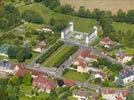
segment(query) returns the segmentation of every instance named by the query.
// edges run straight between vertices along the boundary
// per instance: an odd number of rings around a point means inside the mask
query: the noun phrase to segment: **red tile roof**
[[[43,75],[43,73],[39,71],[33,69],[27,68],[22,64],[21,64],[16,65],[20,68],[19,69],[15,74],[15,75],[23,77],[26,73],[31,73],[33,75],[40,76],[38,75]]]
[[[103,89],[102,93],[105,94],[119,94],[117,95],[122,94],[123,97],[126,97],[128,94],[128,90],[115,90],[111,88],[107,88],[109,89]],[[119,99],[120,100],[123,100],[121,99],[120,98],[119,96]],[[118,99],[117,98],[117,100],[118,100]]]
[[[102,39],[101,42],[102,44],[106,45],[107,44],[111,44],[113,41],[108,37],[106,37]]]
[[[64,84],[68,86],[72,86],[76,85],[76,82],[73,80],[65,79],[64,82]]]
[[[83,68],[87,67],[86,66],[86,64],[83,59],[78,58],[77,61],[79,63],[79,67],[80,66]]]
[[[80,52],[79,56],[83,57],[84,58],[89,57],[87,58],[97,59],[97,57],[94,53],[89,50],[84,50]]]
[[[56,86],[54,82],[53,81],[46,78],[42,76],[40,76],[34,79],[33,80],[33,85],[39,88],[41,88],[45,90],[46,89],[51,89],[49,90],[54,89],[55,85]]]

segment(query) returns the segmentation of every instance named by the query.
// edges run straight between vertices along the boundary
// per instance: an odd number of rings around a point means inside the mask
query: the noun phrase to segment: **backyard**
[[[85,73],[80,73],[73,70],[68,70],[63,74],[63,78],[68,79],[74,80],[77,81],[83,82],[87,81],[90,75]],[[76,76],[77,76],[77,77],[76,78]]]

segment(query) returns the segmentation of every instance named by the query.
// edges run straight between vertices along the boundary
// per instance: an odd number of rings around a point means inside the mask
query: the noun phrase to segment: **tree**
[[[95,67],[99,67],[99,63],[95,61],[90,63],[93,65],[91,66]]]
[[[32,77],[30,73],[26,73],[23,78],[23,82],[26,86],[27,84],[27,86],[32,84]]]
[[[64,19],[57,19],[55,25],[53,26],[53,30],[57,31],[58,32],[59,32],[64,29],[67,25],[68,23],[66,19],[65,21],[65,17]]]
[[[10,46],[7,52],[7,53],[9,57],[9,58],[14,59],[16,58],[18,51],[19,53],[20,48],[16,46]]]
[[[64,81],[62,80],[58,80],[57,82],[58,86],[63,86],[64,85]]]
[[[38,38],[39,41],[45,40],[46,39],[45,34],[46,33],[43,32],[39,33]]]
[[[36,12],[29,10],[25,10],[22,14],[22,18],[26,21],[39,24],[43,24],[44,20],[42,16],[41,16]]]
[[[101,17],[102,11],[99,11],[101,10],[96,8],[92,11],[91,16],[91,18],[96,19],[98,20],[96,21],[99,21]]]
[[[53,26],[55,25],[56,21],[54,18],[51,18],[49,22],[50,25]]]
[[[109,33],[113,32],[112,19],[112,17],[110,13],[108,12],[103,12],[100,19],[100,25],[101,25],[104,32],[104,35],[107,36],[109,35]]]
[[[66,14],[70,14],[70,15],[74,14],[74,9],[70,4],[66,4],[63,6],[61,6],[61,13]]]
[[[124,12],[120,9],[119,9],[116,16],[115,20],[118,22],[126,22],[126,13]]]
[[[86,11],[84,6],[81,6],[78,11],[77,14],[77,16],[85,18],[89,17],[88,16],[88,15]]]
[[[48,7],[53,10],[54,8],[55,10],[55,8],[60,6],[60,1],[58,0],[42,0],[42,3],[47,7]]]
[[[21,84],[21,78],[17,76],[12,76],[10,79],[9,83],[14,86],[17,86]]]
[[[99,78],[97,78],[93,81],[97,84],[101,84],[101,79]]]
[[[103,58],[99,58],[97,59],[99,63],[99,65],[103,65],[107,66],[111,65],[111,61],[110,63],[107,59]]]
[[[133,93],[129,93],[129,94],[126,99],[127,100],[134,100],[134,94]]]
[[[134,10],[129,10],[127,13],[127,22],[133,24],[134,24]]]
[[[6,90],[8,82],[8,79],[6,78],[0,78],[0,100],[8,100],[8,95]]]
[[[24,58],[25,54],[24,56],[24,50],[23,49],[21,50],[17,53],[16,58],[18,61],[20,63],[25,61],[25,56]]]
[[[25,59],[30,59],[32,57],[31,50],[29,47],[24,47],[23,50],[23,54]]]

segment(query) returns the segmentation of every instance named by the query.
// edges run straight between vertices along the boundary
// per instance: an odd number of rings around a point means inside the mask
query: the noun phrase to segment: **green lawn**
[[[21,85],[20,86],[20,91],[24,93],[24,94],[28,94],[31,95],[33,88],[32,90],[32,86],[27,86],[23,84]]]
[[[45,22],[47,22],[48,23],[51,18],[63,18],[68,20],[66,21],[73,21],[75,25],[75,29],[79,31],[85,32],[89,32],[91,27],[92,27],[98,23],[94,20],[92,19],[81,18],[67,15],[57,13],[50,10],[43,5],[41,4],[33,3],[35,4],[24,6],[19,8],[19,10],[21,13],[26,10],[34,10],[34,11],[39,13],[40,15],[44,17]]]
[[[68,79],[74,80],[82,82],[84,82],[89,78],[89,74],[81,73],[71,70],[67,71],[64,75],[63,73],[63,78]]]
[[[115,22],[114,21],[113,26],[116,31],[122,30],[121,31],[125,32],[129,30],[130,30],[134,32],[134,24],[121,23],[117,23]]]
[[[74,46],[70,46],[64,45],[64,46],[60,48],[56,51],[45,61],[43,65],[47,67],[55,67],[53,65],[61,60],[64,56],[68,54],[73,47]]]
[[[26,27],[28,29],[36,29],[34,30],[39,29],[40,29],[44,26],[41,24],[36,24],[32,23],[28,23],[23,26]]]
[[[37,97],[36,95],[36,100],[45,100],[47,98],[48,94],[46,93],[38,93]]]

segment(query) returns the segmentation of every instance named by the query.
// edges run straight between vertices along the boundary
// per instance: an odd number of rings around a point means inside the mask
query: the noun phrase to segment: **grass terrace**
[[[34,10],[34,11],[39,13],[40,15],[44,17],[44,20],[48,23],[51,18],[57,18],[55,19],[59,18],[63,18],[67,20],[68,22],[72,21],[74,22],[75,30],[83,32],[89,32],[92,27],[97,24],[97,21],[92,19],[81,18],[73,16],[61,14],[55,12],[51,10],[50,10],[43,5],[39,3],[35,3],[30,5],[24,6],[19,8],[19,10],[21,13],[25,11],[26,10]]]
[[[53,53],[43,64],[43,66],[48,67],[56,67],[60,65],[61,64],[73,54],[77,49],[78,48],[73,46],[67,45],[65,45],[63,46]]]
[[[77,81],[84,82],[88,80],[89,76],[89,74],[84,73],[80,73],[73,70],[68,70],[63,74],[63,78],[68,79],[74,80]]]

